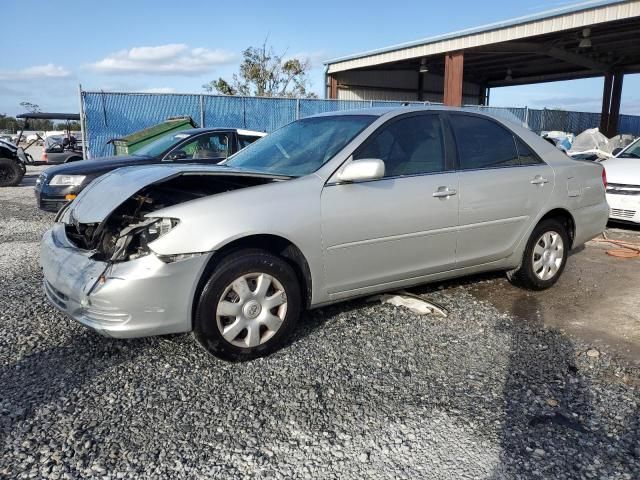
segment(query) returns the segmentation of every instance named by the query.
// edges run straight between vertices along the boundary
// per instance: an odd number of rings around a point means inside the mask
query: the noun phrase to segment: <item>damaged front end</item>
[[[118,206],[101,222],[82,223],[76,216],[76,210],[72,208],[67,215],[62,215],[67,236],[79,249],[94,251],[93,258],[99,261],[118,262],[133,260],[152,253],[149,244],[168,233],[179,225],[179,219],[154,217],[153,212],[175,205],[205,197],[238,189],[270,182],[272,178],[249,176],[234,176],[198,174],[191,173],[178,175],[143,188],[131,196]],[[161,256],[164,261],[175,261],[177,256]],[[182,254],[179,259],[190,257]],[[195,252],[190,255],[197,255],[202,252]]]
[[[217,174],[193,172],[186,167],[176,174],[174,170],[130,172],[127,176],[117,171],[102,178],[86,189],[64,210],[60,212],[52,229],[46,232],[41,243],[41,264],[43,268],[45,294],[52,304],[82,324],[108,336],[121,338],[187,332],[191,330],[192,304],[198,282],[212,254],[208,252],[178,253],[174,255],[156,255],[152,249],[152,243],[180,226],[180,219],[162,217],[161,209],[242,188],[272,182],[274,178],[246,175]]]

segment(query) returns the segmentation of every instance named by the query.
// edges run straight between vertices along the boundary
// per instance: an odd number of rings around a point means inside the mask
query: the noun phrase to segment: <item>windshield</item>
[[[628,147],[625,151],[618,155],[618,158],[640,158],[640,141],[636,141],[636,142]]]
[[[365,115],[342,115],[337,116],[313,117],[296,121],[281,128],[237,153],[225,163],[229,166],[289,176],[302,176],[316,171],[337,153],[359,133],[378,117]]]
[[[165,152],[183,140],[190,137],[192,135],[185,133],[171,133],[160,138],[136,150],[132,155],[139,156],[146,156],[157,157]]]

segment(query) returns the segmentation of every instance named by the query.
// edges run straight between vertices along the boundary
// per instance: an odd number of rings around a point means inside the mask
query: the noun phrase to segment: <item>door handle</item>
[[[538,185],[543,185],[549,182],[549,180],[539,175],[536,175],[530,182],[531,184]]]
[[[433,197],[440,198],[445,198],[457,194],[457,191],[448,187],[440,186],[442,187],[438,187],[438,190],[432,194]]]

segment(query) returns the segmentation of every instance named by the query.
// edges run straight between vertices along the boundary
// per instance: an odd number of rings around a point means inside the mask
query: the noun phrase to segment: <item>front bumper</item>
[[[607,202],[610,208],[609,217],[611,220],[628,222],[640,223],[640,195],[622,195],[607,193]]]
[[[83,186],[61,186],[55,187],[41,184],[42,180],[39,179],[34,190],[38,206],[42,210],[52,212],[57,212],[70,201],[66,199],[66,195],[77,195],[81,190]]]
[[[119,338],[127,338],[187,332],[192,330],[191,312],[197,284],[210,256],[206,254],[173,263],[165,263],[152,254],[128,262],[112,263],[96,261],[91,258],[93,252],[78,249],[68,240],[62,223],[56,223],[53,228],[46,232],[41,243],[40,259],[44,275],[44,291],[51,304],[78,322],[104,335]]]

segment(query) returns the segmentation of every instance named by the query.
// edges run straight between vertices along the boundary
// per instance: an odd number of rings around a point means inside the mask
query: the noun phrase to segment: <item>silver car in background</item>
[[[245,360],[273,352],[286,342],[303,310],[369,294],[491,270],[505,270],[512,281],[527,288],[543,289],[555,284],[566,264],[569,251],[601,233],[608,219],[603,170],[600,164],[572,160],[529,130],[482,114],[442,108],[365,109],[321,115],[292,122],[234,155],[220,166],[170,165],[122,168],[96,179],[59,215],[52,229],[45,234],[40,247],[45,291],[50,302],[80,323],[111,337],[133,337],[194,331],[197,340],[212,354],[231,360]]]

